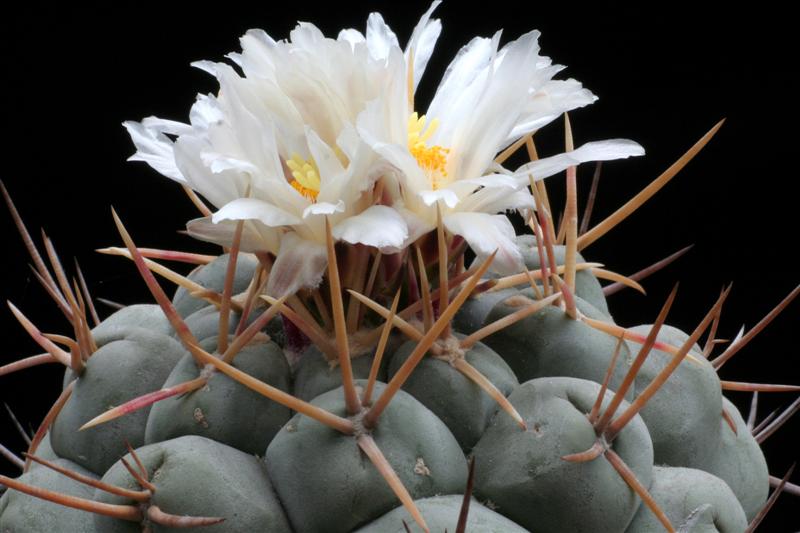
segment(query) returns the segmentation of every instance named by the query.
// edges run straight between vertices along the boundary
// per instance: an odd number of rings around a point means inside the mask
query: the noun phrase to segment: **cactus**
[[[540,532],[753,531],[781,493],[800,491],[786,476],[770,476],[761,444],[800,408],[800,401],[758,422],[757,394],[800,392],[800,385],[725,381],[717,372],[800,293],[798,286],[759,323],[730,341],[716,338],[729,286],[685,332],[671,325],[671,309],[683,294],[674,288],[656,317],[641,316],[642,326],[616,324],[610,295],[623,288],[644,291],[639,282],[681,254],[675,254],[639,275],[625,276],[609,270],[585,250],[648,200],[707,145],[723,124],[713,126],[679,160],[619,210],[593,226],[579,227],[576,169],[579,164],[643,155],[640,145],[619,139],[574,146],[569,112],[595,100],[576,80],[556,80],[533,31],[499,49],[496,39],[475,40],[454,62],[424,118],[415,109],[413,94],[441,28],[432,4],[403,48],[378,14],[371,15],[366,38],[353,31],[327,40],[312,25],[299,25],[289,40],[276,43],[257,30],[244,35],[236,72],[230,65],[199,63],[221,83],[218,96],[198,96],[189,125],[153,118],[126,123],[140,159],[181,185],[202,216],[187,223],[191,236],[223,247],[217,255],[139,247],[116,210],[111,215],[123,245],[101,249],[129,273],[131,262],[155,303],[123,306],[101,319],[80,268],[66,269],[47,235],[37,245],[3,184],[5,201],[32,260],[35,276],[71,328],[67,334],[44,333],[15,303],[8,308],[43,352],[0,367],[0,381],[26,368],[52,363],[65,367],[63,387],[35,433],[22,455],[0,445],[1,453],[22,471],[18,478],[0,476],[0,533],[64,529],[77,532],[268,531],[535,531]],[[534,133],[563,114],[565,153],[540,158]],[[557,197],[547,186],[560,171],[567,171],[563,221],[554,214]],[[726,391],[753,392],[753,407],[746,418],[725,396]],[[176,260],[193,266],[187,275],[169,263]],[[337,105],[335,113],[318,113],[321,105]]]

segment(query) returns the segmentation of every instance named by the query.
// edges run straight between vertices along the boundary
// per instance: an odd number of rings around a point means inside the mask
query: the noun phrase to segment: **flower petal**
[[[413,31],[405,51],[406,59],[408,63],[411,54],[413,53],[413,71],[414,81],[413,88],[416,89],[423,75],[433,51],[435,45],[442,30],[441,20],[436,19],[430,20],[431,13],[441,4],[441,0],[435,0],[423,15]]]
[[[336,204],[324,202],[313,203],[304,209],[302,216],[303,220],[311,216],[328,215],[332,215],[335,213],[340,213],[345,211],[345,203],[340,199]]]
[[[534,161],[520,167],[514,174],[519,184],[524,185],[529,182],[529,175],[533,176],[535,180],[540,180],[558,173],[571,166],[590,161],[606,161],[644,155],[644,150],[642,146],[633,141],[625,139],[612,139],[600,141],[589,142],[572,151]]]
[[[189,221],[186,226],[189,235],[199,240],[227,247],[232,245],[237,224],[235,221],[227,220],[217,223],[213,223],[210,216]],[[279,245],[279,234],[275,230],[261,226],[256,221],[247,221],[243,226],[240,248],[242,252],[263,252],[276,253]]]
[[[453,155],[448,160],[447,171],[450,175],[463,177],[480,176],[485,172],[518,120],[531,85],[538,73],[536,66],[539,48],[538,42],[539,32],[533,30],[505,46],[498,54],[483,76],[486,82],[475,84],[482,89],[473,102],[463,101],[469,107],[460,111],[467,114],[459,118],[459,126],[453,130],[450,146]],[[443,124],[458,117],[452,116],[440,119]]]
[[[246,192],[249,180],[246,176],[234,171],[227,170],[215,175],[202,161],[200,154],[210,148],[207,142],[197,137],[185,135],[178,138],[174,145],[175,163],[189,186],[201,194],[217,208],[236,198],[244,197]]]
[[[207,151],[202,151],[200,155],[201,160],[214,174],[218,174],[228,170],[231,170],[253,174],[259,173],[259,169],[253,164],[247,161],[215,152]]]
[[[581,83],[573,79],[565,80],[551,80],[542,87],[532,91],[516,124],[506,139],[504,144],[507,145],[526,134],[541,128],[560,116],[565,112],[588,105],[596,101],[597,97],[587,89],[583,88]]]
[[[145,127],[141,122],[127,121],[122,124],[127,130],[137,150],[135,154],[129,157],[129,161],[144,161],[151,167],[161,174],[183,184],[188,182],[176,165],[174,153],[174,143],[165,135],[159,131]]]
[[[296,233],[290,232],[283,235],[277,256],[272,268],[266,290],[267,294],[277,298],[287,294],[292,294],[301,288],[314,288],[319,285],[327,265],[327,251],[326,246],[300,238]]]
[[[403,219],[406,226],[408,234],[404,243],[402,244],[402,248],[406,248],[415,242],[425,234],[435,228],[435,223],[427,222],[412,211],[398,206],[394,208]]]
[[[212,222],[218,223],[224,220],[256,220],[269,227],[276,227],[292,225],[301,223],[300,218],[271,204],[255,198],[239,198],[228,203],[212,215]]]
[[[515,189],[519,187],[519,185],[515,179],[511,176],[503,174],[490,174],[484,176],[459,180],[459,183],[470,184],[487,188],[510,188]]]
[[[428,119],[438,118],[442,121],[438,131],[434,134],[431,140],[433,144],[443,144],[438,141],[439,136],[450,137],[441,131],[449,127],[449,121],[444,118],[450,116],[467,116],[468,107],[453,109],[453,105],[462,101],[475,80],[490,64],[496,52],[500,36],[498,32],[492,39],[476,37],[463,47],[459,51],[448,67],[439,85],[428,109]]]
[[[420,191],[419,194],[426,206],[432,206],[441,199],[447,206],[452,209],[458,205],[459,201],[458,195],[452,190],[445,188],[446,189]]]
[[[521,187],[516,190],[511,190],[505,187],[486,187],[477,191],[470,195],[459,204],[459,211],[468,212],[480,212],[492,214],[511,210],[524,209],[533,209],[534,205],[533,198],[527,187]]]
[[[448,231],[465,239],[480,260],[496,251],[498,251],[490,268],[494,271],[504,275],[520,272],[523,268],[522,257],[516,244],[514,228],[504,215],[492,215],[481,213],[458,212],[449,214],[443,217],[443,222]]]
[[[382,205],[374,205],[359,214],[345,219],[334,227],[332,231],[334,238],[353,244],[362,244],[377,248],[384,252],[393,253],[400,250],[408,236],[408,230],[405,220],[395,209]]]
[[[399,48],[399,44],[396,36],[392,30],[387,26],[382,16],[378,12],[373,12],[368,16],[366,35],[366,43],[371,55],[374,59],[386,59],[392,47]]]
[[[306,125],[305,132],[309,150],[319,170],[319,175],[321,182],[321,187],[325,187],[325,183],[345,172],[344,168],[333,150],[318,136],[314,130]]]

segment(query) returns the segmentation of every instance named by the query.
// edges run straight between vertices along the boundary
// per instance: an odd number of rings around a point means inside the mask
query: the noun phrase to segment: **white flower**
[[[550,59],[539,55],[538,32],[532,31],[499,49],[500,32],[492,38],[476,38],[460,50],[448,68],[425,115],[420,117],[414,109],[407,85],[397,72],[390,88],[377,99],[369,103],[357,121],[359,133],[373,149],[398,169],[399,193],[394,205],[418,232],[427,232],[435,226],[437,205],[442,211],[444,224],[449,232],[463,236],[479,257],[498,251],[493,268],[501,272],[517,272],[521,267],[521,258],[514,242],[514,230],[503,211],[532,206],[532,200],[526,188],[528,171],[536,174],[540,170],[536,163],[513,174],[493,164],[497,153],[520,137],[542,127],[566,111],[592,103],[597,98],[577,81],[552,79],[563,67],[551,63]],[[599,145],[588,145],[550,160],[549,175],[582,161],[640,155],[644,151],[632,141],[604,141]],[[543,160],[541,169],[548,164],[548,160]]]
[[[214,75],[220,83],[219,96],[199,95],[190,113],[190,124],[149,117],[140,123],[125,122],[138,151],[131,159],[144,161],[162,174],[197,191],[219,210],[211,217],[188,223],[189,232],[200,239],[230,245],[236,221],[246,220],[242,249],[276,254],[267,292],[280,294],[318,285],[326,266],[325,244],[325,216],[331,220],[334,237],[353,244],[359,243],[392,252],[407,244],[409,231],[405,220],[394,209],[380,204],[385,185],[375,187],[389,166],[359,138],[355,126],[357,115],[372,101],[394,84],[397,71],[406,80],[406,61],[415,64],[411,75],[416,84],[421,77],[442,26],[429,16],[438,3],[433,3],[414,30],[406,53],[401,51],[396,38],[377,13],[369,16],[366,36],[354,30],[343,30],[337,39],[326,38],[314,25],[301,22],[286,41],[274,41],[264,31],[252,30],[241,38],[242,53],[228,55],[241,69],[243,76],[227,63],[198,62],[194,65]]]

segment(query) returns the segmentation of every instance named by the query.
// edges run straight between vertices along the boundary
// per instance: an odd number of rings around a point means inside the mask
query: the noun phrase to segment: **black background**
[[[724,116],[728,120],[715,139],[659,196],[584,254],[621,273],[631,273],[688,244],[696,245],[680,262],[647,281],[648,298],[626,290],[609,302],[620,325],[652,322],[673,283],[682,283],[669,323],[690,331],[728,281],[735,285],[723,315],[720,337],[731,338],[743,323],[752,326],[800,281],[791,253],[796,245],[795,203],[799,190],[795,160],[798,93],[793,18],[763,2],[740,8],[671,3],[649,5],[495,2],[468,9],[450,0],[436,11],[445,28],[420,90],[419,103],[428,101],[450,58],[474,35],[488,36],[505,27],[504,42],[534,27],[542,31],[542,52],[568,68],[562,76],[575,77],[601,98],[595,104],[571,114],[576,143],[615,137],[633,138],[647,149],[646,157],[606,165],[593,221],[599,220],[637,192]],[[346,26],[363,30],[368,12],[379,9],[404,44],[426,3],[325,4],[318,8],[302,2],[275,5],[228,1],[201,8],[197,3],[88,3],[81,7],[19,4],[2,16],[2,132],[0,174],[31,229],[46,228],[66,262],[79,258],[94,295],[128,303],[148,300],[146,290],[127,261],[93,254],[95,248],[119,243],[108,208],[114,204],[139,245],[205,251],[214,250],[176,233],[196,213],[177,186],[140,163],[124,162],[134,150],[120,122],[152,115],[185,121],[195,93],[217,91],[213,79],[188,65],[198,59],[222,60],[224,54],[238,49],[238,36],[251,27],[262,27],[276,39],[285,38],[297,19],[315,23],[329,36]],[[795,336],[800,309],[796,303],[722,370],[723,379],[800,384]],[[15,302],[43,331],[67,333],[64,321],[33,278],[9,216],[0,214],[0,232],[4,237],[2,298]],[[25,424],[36,425],[56,396],[60,373],[51,366],[0,378],[0,399],[10,404]],[[764,446],[772,474],[780,476],[798,457],[797,416]],[[7,310],[2,310],[0,364],[40,352]],[[800,527],[792,496],[783,495],[763,531],[791,531]],[[537,136],[542,154],[558,151],[564,130],[558,121]],[[22,448],[4,413],[0,411],[0,441],[16,450]],[[790,394],[762,395],[762,415],[793,400]],[[585,195],[593,169],[579,169],[579,185]],[[729,395],[740,406],[747,406],[748,394]],[[0,473],[14,472],[1,459]]]

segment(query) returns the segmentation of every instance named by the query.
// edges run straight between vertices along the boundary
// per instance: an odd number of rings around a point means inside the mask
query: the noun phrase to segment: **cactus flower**
[[[195,238],[230,245],[237,221],[244,220],[242,250],[268,252],[277,256],[267,291],[274,294],[290,293],[302,287],[317,286],[326,267],[325,218],[330,218],[335,239],[376,247],[384,251],[397,251],[410,241],[406,221],[395,209],[381,204],[383,185],[376,186],[389,169],[385,161],[361,140],[354,125],[359,112],[395,82],[392,77],[399,68],[404,81],[406,62],[415,64],[411,74],[418,83],[442,26],[430,17],[436,2],[424,15],[411,37],[406,55],[400,50],[396,38],[376,12],[369,17],[366,36],[355,30],[343,30],[336,39],[326,38],[313,24],[301,23],[291,32],[289,41],[276,41],[260,30],[250,30],[241,39],[242,53],[228,55],[242,70],[242,76],[229,64],[200,61],[193,65],[214,75],[220,83],[219,95],[199,95],[190,112],[190,124],[150,117],[140,122],[124,123],[138,151],[130,159],[144,161],[160,173],[199,192],[218,210],[211,216],[189,222],[188,229]]]

